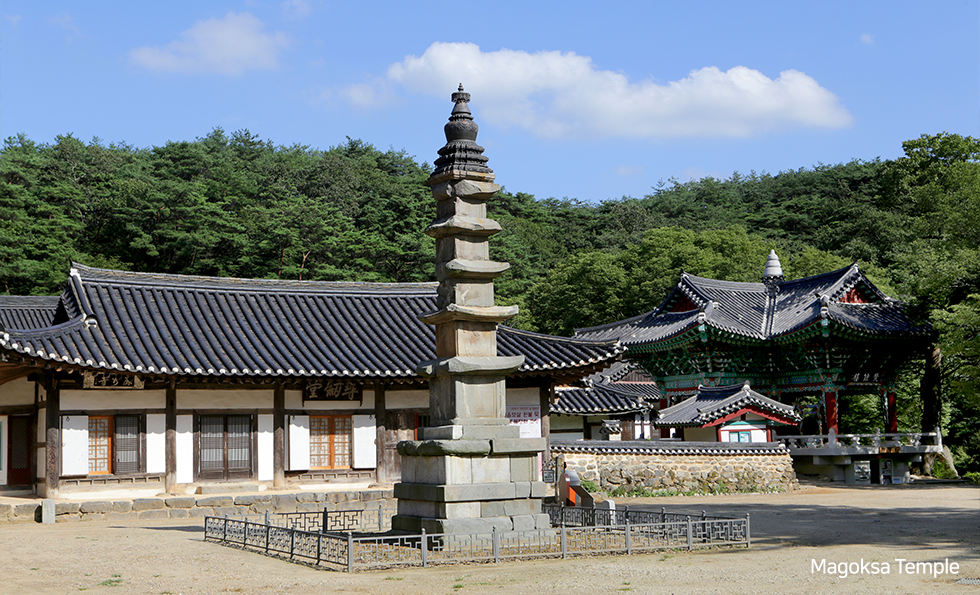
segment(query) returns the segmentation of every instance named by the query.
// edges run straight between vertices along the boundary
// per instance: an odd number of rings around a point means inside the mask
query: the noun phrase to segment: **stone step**
[[[259,492],[259,485],[254,483],[227,483],[225,484],[219,484],[203,485],[198,487],[196,493],[203,495],[238,493]]]

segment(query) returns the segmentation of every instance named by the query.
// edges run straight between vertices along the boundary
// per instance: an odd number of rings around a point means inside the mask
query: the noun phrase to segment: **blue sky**
[[[601,4],[593,2],[334,2],[326,0],[246,1],[92,2],[5,0],[0,6],[0,137],[23,133],[36,142],[52,142],[59,133],[147,147],[205,136],[214,128],[245,129],[277,144],[327,148],[357,137],[382,149],[393,147],[431,164],[444,140],[442,129],[451,109],[450,95],[460,81],[472,95],[472,108],[497,181],[511,191],[595,201],[646,194],[661,180],[792,169],[852,160],[900,157],[901,141],[944,131],[980,137],[980,4],[977,0],[858,2],[634,2]]]

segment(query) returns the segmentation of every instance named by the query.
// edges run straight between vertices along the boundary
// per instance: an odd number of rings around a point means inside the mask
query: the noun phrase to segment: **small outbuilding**
[[[696,394],[680,403],[662,410],[658,419],[653,422],[656,427],[674,429],[674,436],[690,441],[707,442],[773,442],[773,426],[798,425],[802,418],[795,412],[793,407],[766,397],[751,389],[749,382],[742,384],[713,387],[699,386]]]

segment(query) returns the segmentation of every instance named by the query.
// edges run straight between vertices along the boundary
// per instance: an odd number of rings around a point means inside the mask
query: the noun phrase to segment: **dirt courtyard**
[[[910,485],[860,488],[812,486],[784,494],[756,494],[623,500],[619,504],[697,513],[751,515],[752,548],[598,557],[364,572],[352,574],[318,570],[249,552],[203,542],[202,521],[75,522],[53,525],[0,523],[0,594],[71,593],[88,592],[120,594],[327,593],[440,594],[545,593],[765,593],[980,593],[980,585],[956,584],[962,578],[980,579],[980,487],[963,485]],[[931,566],[934,573],[924,574],[924,565],[909,570],[899,559],[915,562],[948,562],[960,565],[955,575],[949,565]],[[839,563],[849,564],[854,572],[842,578]]]

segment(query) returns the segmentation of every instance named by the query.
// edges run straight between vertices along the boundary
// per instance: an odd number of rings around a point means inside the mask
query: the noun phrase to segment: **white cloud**
[[[292,20],[301,20],[311,15],[313,11],[313,6],[309,0],[285,0],[279,4],[287,19]]]
[[[9,15],[3,14],[5,15],[0,15],[0,18],[7,21],[14,25],[18,25],[20,21],[24,18],[20,15]]]
[[[550,138],[611,137],[657,139],[691,137],[745,137],[800,128],[838,128],[850,125],[853,119],[836,96],[801,71],[785,70],[775,80],[742,65],[724,71],[711,66],[692,71],[686,78],[661,85],[649,80],[631,83],[624,74],[596,68],[590,57],[556,51],[529,52],[509,50],[485,52],[472,43],[433,43],[421,56],[409,56],[388,68],[386,79],[412,91],[446,99],[461,81],[472,95],[481,120],[497,125],[523,128],[538,136]]]
[[[80,30],[74,22],[73,18],[68,12],[60,12],[49,19],[50,23],[59,27],[68,32],[68,39],[70,40],[75,36],[80,34]]]
[[[239,75],[248,70],[275,69],[278,65],[278,55],[280,50],[288,46],[289,40],[282,32],[266,33],[264,23],[250,13],[229,12],[225,17],[196,22],[190,29],[181,33],[180,38],[164,46],[153,47],[146,46],[130,51],[131,58],[139,65],[154,71],[188,73],[214,73],[232,76]]]
[[[860,35],[860,40],[863,44],[868,45],[874,45],[874,37],[872,34],[864,33]]]

